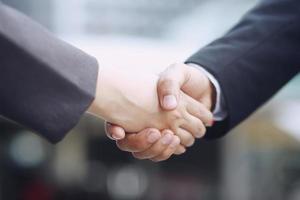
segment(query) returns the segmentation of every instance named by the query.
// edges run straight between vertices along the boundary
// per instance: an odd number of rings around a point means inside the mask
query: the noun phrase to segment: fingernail
[[[118,140],[122,139],[123,135],[117,133],[113,133],[112,135],[113,139]]]
[[[179,138],[175,136],[173,139],[171,144],[169,145],[174,148],[175,147],[179,145],[180,143],[180,139]]]
[[[161,141],[163,145],[169,145],[172,141],[173,138],[171,134],[166,134],[162,139],[162,141]]]
[[[173,95],[167,95],[165,96],[164,96],[163,100],[163,104],[165,108],[170,109],[176,108],[177,106],[177,101],[175,96]]]
[[[151,131],[148,136],[147,139],[147,140],[149,143],[153,143],[157,141],[160,137],[160,134],[158,132],[152,131]]]

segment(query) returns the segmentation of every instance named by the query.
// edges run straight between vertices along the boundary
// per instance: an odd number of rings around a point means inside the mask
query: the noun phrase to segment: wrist
[[[100,117],[106,120],[108,120],[108,115],[109,111],[107,110],[112,107],[107,105],[114,103],[110,100],[113,99],[118,99],[115,95],[116,88],[115,87],[114,80],[117,80],[116,75],[111,69],[102,69],[102,70],[98,72],[98,77],[96,85],[96,89],[95,98],[88,110],[87,112],[88,112],[98,117]],[[110,77],[114,77],[113,79]],[[101,77],[100,75],[101,72]]]
[[[98,93],[99,88],[100,76],[100,71],[102,71],[99,67],[98,72],[96,83],[96,88],[93,101],[92,102],[87,111],[89,113],[95,115],[97,108],[97,103],[99,92]]]

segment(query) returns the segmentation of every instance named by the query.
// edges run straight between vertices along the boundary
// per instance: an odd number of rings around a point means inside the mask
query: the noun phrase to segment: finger
[[[105,130],[106,134],[110,139],[115,140],[120,140],[125,138],[125,130],[121,127],[114,125],[108,122],[105,122]]]
[[[187,114],[185,117],[186,121],[181,125],[180,124],[180,128],[181,128],[193,135],[193,137],[197,138],[201,138],[205,135],[206,129],[202,121],[195,117],[191,115]]]
[[[157,156],[163,152],[172,142],[173,141],[174,135],[171,131],[164,131],[162,135],[162,138],[158,141],[150,148],[142,152],[134,152],[133,155],[135,158],[140,159],[149,159]]]
[[[176,155],[180,155],[186,152],[186,148],[182,145],[180,144],[176,149],[174,153]]]
[[[209,110],[210,110],[210,111],[214,109],[215,101],[212,101],[216,99],[216,97],[212,97],[208,95],[209,96],[204,95],[203,97],[199,99],[202,104]]]
[[[195,139],[193,135],[189,132],[182,128],[178,128],[175,133],[175,135],[177,135],[180,139],[182,145],[186,147],[189,147],[193,145],[195,141]]]
[[[176,108],[178,104],[179,94],[181,86],[188,80],[188,77],[185,69],[184,64],[174,64],[166,69],[165,71],[160,74],[160,77],[158,83],[157,90],[161,107],[166,110],[172,110]]]
[[[152,161],[157,162],[163,161],[169,159],[173,154],[176,150],[177,148],[180,144],[180,140],[178,136],[174,136],[172,143],[171,143],[165,151],[157,156],[151,159]]]
[[[213,122],[213,114],[207,109],[205,105],[186,95],[185,96],[187,103],[187,109],[188,113],[192,115],[202,121],[202,123],[206,125],[207,126],[212,126]]]
[[[117,141],[117,145],[121,150],[131,152],[137,152],[144,151],[150,147],[161,137],[161,133],[157,129],[149,128],[150,129],[146,129],[138,133],[128,134],[126,135],[124,139],[120,140]]]

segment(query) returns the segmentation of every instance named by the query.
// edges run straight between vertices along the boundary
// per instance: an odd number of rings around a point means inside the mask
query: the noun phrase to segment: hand
[[[132,152],[133,156],[139,159],[149,159],[156,162],[166,160],[174,153],[178,155],[185,152],[185,148],[181,145],[179,145],[180,141],[178,136],[174,136],[172,132],[168,130],[165,130],[161,132],[156,129],[150,128],[144,130],[137,134],[128,133],[124,139],[116,141],[118,147],[124,151]],[[111,126],[108,122],[106,125],[106,130],[109,132],[120,131],[124,131],[123,129],[119,129],[118,126]],[[162,138],[159,140],[157,139]]]
[[[161,107],[166,110],[171,110],[175,109],[179,101],[178,97],[180,90],[201,103],[208,109],[213,111],[216,99],[216,93],[215,89],[213,85],[205,74],[200,70],[194,67],[184,64],[174,64],[169,67],[163,72],[161,73],[160,78],[158,84],[158,94],[160,101]]]
[[[211,113],[206,109],[202,105],[192,98],[180,91],[177,97],[178,99],[178,106],[171,111],[167,112],[160,109],[157,93],[157,82],[158,78],[156,75],[148,74],[139,74],[117,70],[109,69],[103,69],[99,78],[96,97],[89,111],[94,114],[122,127],[129,132],[135,132],[140,131],[148,127],[154,127],[160,130],[166,129],[170,129],[177,135],[183,136],[180,139],[185,143],[191,145],[185,136],[187,132],[193,133],[193,137],[201,137],[205,131],[205,127],[202,122],[202,121],[206,122],[211,120]],[[172,138],[168,133],[165,137]]]
[[[161,106],[163,109],[170,110],[174,109],[178,103],[178,93],[180,92],[180,88],[184,92],[197,100],[203,104],[207,109],[212,110],[215,103],[215,90],[213,86],[207,77],[199,70],[184,64],[176,64],[171,66],[160,75],[158,86],[158,93],[160,101]],[[148,134],[151,129],[146,129],[140,132],[135,135],[126,135],[124,130],[120,127],[111,125],[107,125],[107,135],[111,138],[117,140],[118,145],[121,150],[133,152],[139,152],[138,156],[135,155],[136,158],[144,159],[143,154],[147,149],[148,153],[152,148],[153,152],[152,157],[153,158],[158,155],[164,154],[164,152],[171,152],[167,146],[162,152],[156,152],[158,151],[154,150],[153,151],[152,143],[156,143],[153,146],[155,146],[157,142],[159,144],[162,139],[160,139],[160,133],[156,129],[156,136],[154,140],[145,144]],[[185,152],[185,148],[182,147],[184,146],[180,146],[175,150],[175,154],[179,155]],[[192,141],[194,140],[193,136],[190,133],[185,135]],[[213,120],[206,125],[208,126],[213,125]],[[170,155],[163,157],[162,160],[168,159]]]

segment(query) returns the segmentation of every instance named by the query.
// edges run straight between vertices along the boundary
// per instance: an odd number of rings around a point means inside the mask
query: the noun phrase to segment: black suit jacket
[[[96,59],[73,47],[59,40],[39,25],[20,13],[0,3],[0,115],[1,115],[22,125],[45,137],[52,142],[56,142],[63,138],[66,133],[75,126],[94,98],[98,69],[98,65]]]
[[[199,64],[205,68],[216,77],[220,84],[226,103],[229,115],[225,121],[216,124],[213,128],[209,129],[206,138],[215,138],[223,135],[246,118],[273,95],[299,72],[300,68],[300,0],[265,0],[244,16],[242,20],[223,37],[213,42],[205,47],[189,58],[187,62]]]

